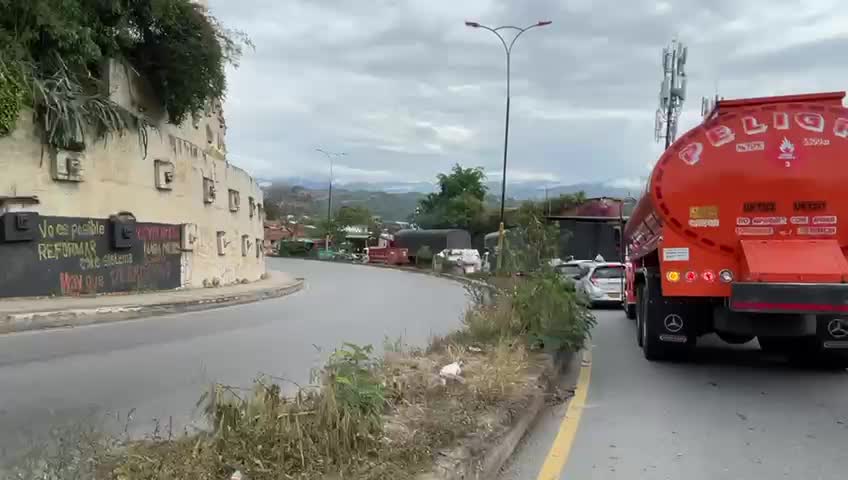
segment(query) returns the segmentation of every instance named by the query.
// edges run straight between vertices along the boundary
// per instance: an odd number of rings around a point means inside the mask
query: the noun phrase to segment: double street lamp
[[[511,65],[511,54],[513,46],[519,37],[527,31],[536,28],[550,25],[552,21],[541,21],[523,28],[509,25],[501,26],[493,28],[476,22],[466,21],[465,26],[487,30],[496,35],[503,45],[506,55],[506,106],[503,156],[502,189],[501,196],[497,262],[497,269],[501,270],[502,265],[504,232],[504,215],[506,183],[506,175],[508,152],[509,121],[510,117],[510,87]],[[517,32],[510,42],[507,42],[501,34],[501,30],[513,30]]]
[[[346,152],[333,152],[327,151],[321,148],[316,148],[316,151],[323,153],[328,159],[329,165],[328,203],[327,214],[327,226],[329,230],[332,219],[332,195],[333,173],[333,157],[346,156]],[[330,236],[328,231],[325,238],[325,250],[329,248],[329,244]]]

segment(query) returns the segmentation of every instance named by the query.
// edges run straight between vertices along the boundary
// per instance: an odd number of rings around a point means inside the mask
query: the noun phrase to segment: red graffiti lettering
[[[156,225],[137,225],[136,230],[137,236],[140,240],[151,241],[180,241],[180,230],[179,226],[171,225],[166,226]]]
[[[72,274],[61,272],[60,275],[60,287],[62,295],[79,295],[82,290],[82,275],[76,274]]]
[[[67,296],[77,296],[83,294],[94,294],[103,290],[104,286],[104,276],[95,274],[78,274],[61,272],[59,277],[61,294]]]

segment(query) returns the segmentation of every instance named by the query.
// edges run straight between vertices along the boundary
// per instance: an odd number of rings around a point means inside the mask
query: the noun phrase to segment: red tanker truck
[[[623,232],[628,256],[627,298],[634,299],[638,342],[648,360],[663,360],[693,348],[699,336],[714,332],[725,341],[736,344],[758,339],[761,349],[786,354],[792,359],[840,367],[848,366],[848,227],[848,110],[842,106],[843,92],[718,101],[702,123],[682,136],[665,151],[654,168],[645,190]]]

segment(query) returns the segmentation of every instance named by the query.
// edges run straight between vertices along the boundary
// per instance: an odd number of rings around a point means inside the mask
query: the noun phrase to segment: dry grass
[[[512,418],[540,393],[532,372],[537,364],[529,349],[527,326],[515,304],[517,287],[510,292],[498,288],[498,295],[488,295],[481,286],[479,299],[466,313],[461,330],[434,340],[426,349],[411,349],[400,341],[384,343],[385,356],[376,362],[369,348],[348,344],[336,351],[320,374],[315,386],[300,389],[294,398],[285,398],[272,378],[259,378],[249,390],[217,385],[201,399],[211,431],[198,434],[152,438],[148,440],[108,444],[99,439],[95,448],[73,453],[73,461],[64,460],[41,465],[43,474],[16,477],[28,480],[54,480],[101,479],[105,480],[224,479],[238,469],[250,480],[339,478],[350,479],[406,479],[431,468],[438,452],[454,449],[460,443],[473,453],[488,447],[510,424]],[[462,361],[461,379],[441,379],[439,371],[446,364]],[[82,475],[76,465],[89,469]]]

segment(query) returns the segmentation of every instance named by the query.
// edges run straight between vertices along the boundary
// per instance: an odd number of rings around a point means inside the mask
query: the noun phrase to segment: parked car
[[[465,274],[472,273],[476,273],[482,271],[482,260],[479,252],[475,249],[445,249],[437,254],[434,259],[434,267],[439,266],[440,271],[445,260],[455,265],[458,270]]]
[[[601,263],[592,263],[587,273],[578,280],[577,289],[585,294],[593,307],[603,304],[613,304],[620,305],[623,293],[623,280],[625,273],[625,268],[623,264],[615,262],[605,262]]]
[[[588,273],[591,266],[594,262],[590,260],[573,260],[555,266],[554,271],[558,273],[563,279],[574,281],[578,280]]]

